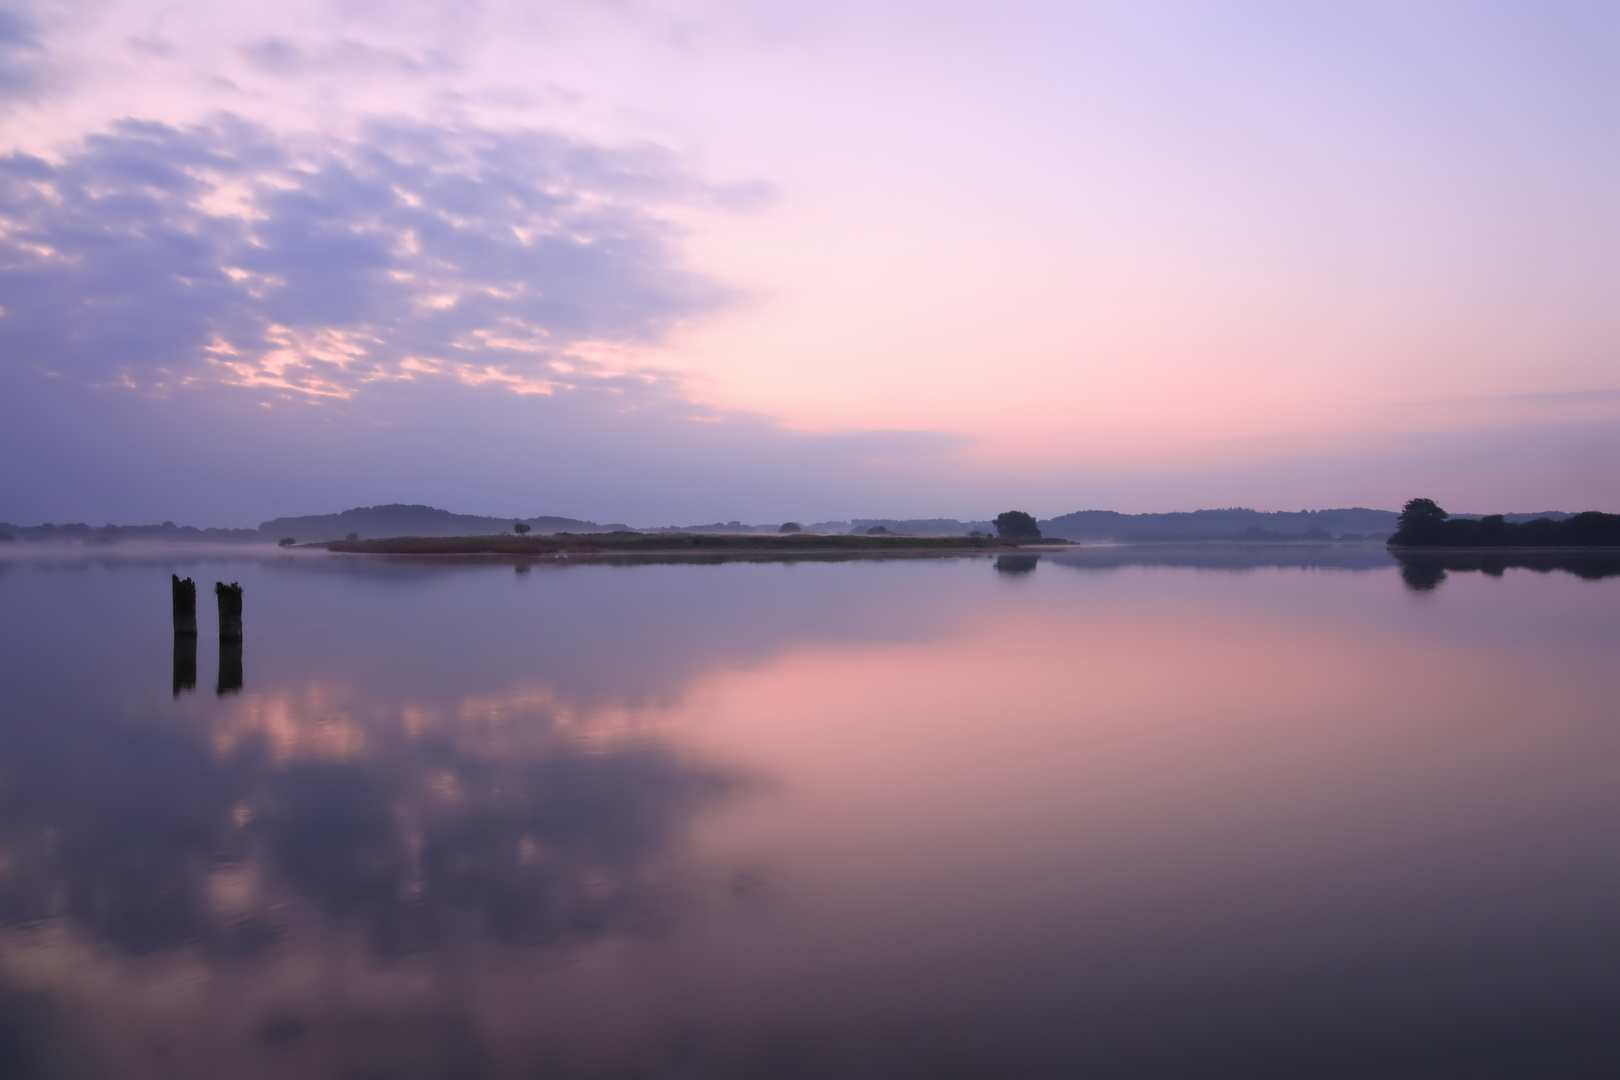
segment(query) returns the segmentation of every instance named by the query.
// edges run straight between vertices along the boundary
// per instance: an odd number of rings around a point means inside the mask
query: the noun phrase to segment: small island
[[[1620,547],[1620,515],[1589,511],[1559,520],[1544,517],[1522,522],[1509,522],[1500,514],[1476,518],[1453,517],[1430,498],[1417,498],[1407,502],[1399,518],[1399,527],[1387,543],[1392,548],[1599,548]]]
[[[795,533],[764,534],[650,533],[621,531],[606,533],[577,534],[563,533],[541,536],[506,534],[454,537],[408,537],[331,541],[315,546],[342,553],[426,555],[564,556],[604,554],[689,555],[784,555],[809,553],[922,554],[1001,552],[1017,548],[1074,546],[1070,541],[1036,536],[912,536],[890,533],[854,535]]]

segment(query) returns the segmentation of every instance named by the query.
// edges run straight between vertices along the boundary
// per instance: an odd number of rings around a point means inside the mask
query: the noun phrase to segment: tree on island
[[[1398,520],[1401,527],[1421,527],[1445,521],[1450,515],[1433,500],[1426,498],[1413,498],[1406,503]]]
[[[1398,529],[1388,542],[1398,545],[1403,544],[1433,542],[1442,532],[1450,515],[1433,500],[1426,498],[1413,498],[1406,503],[1398,519]]]
[[[1407,501],[1399,519],[1399,528],[1389,540],[1392,547],[1511,548],[1553,547],[1558,548],[1599,547],[1620,547],[1620,515],[1589,511],[1558,520],[1546,517],[1510,523],[1504,515],[1496,514],[1477,519],[1452,517],[1432,500],[1419,498]]]
[[[516,522],[513,527],[516,534],[521,535],[527,534],[531,528],[527,523],[521,522]]]
[[[1010,511],[999,514],[993,521],[999,537],[1009,539],[1038,539],[1042,536],[1036,520],[1032,515],[1021,511]]]

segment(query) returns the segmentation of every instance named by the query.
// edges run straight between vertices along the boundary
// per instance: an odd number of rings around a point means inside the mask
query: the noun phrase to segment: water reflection
[[[241,637],[230,637],[220,636],[219,644],[218,672],[216,682],[216,695],[222,696],[239,692],[243,687],[244,680],[243,663],[243,641]]]
[[[1044,555],[1047,562],[1075,569],[1116,570],[1132,567],[1155,567],[1209,570],[1246,571],[1285,568],[1366,571],[1389,570],[1396,562],[1383,543],[1357,542],[1289,543],[1214,542],[1192,543],[1157,542],[1133,544],[1090,544]]]
[[[1419,560],[1402,560],[1400,567],[1401,576],[1404,583],[1411,590],[1421,592],[1429,591],[1438,587],[1447,578],[1447,571],[1442,561],[1421,559]]]
[[[175,697],[195,689],[197,677],[197,654],[198,638],[196,634],[175,634],[173,641],[172,674],[172,692]]]
[[[9,725],[0,729],[0,758],[8,763],[0,790],[0,840],[7,857],[3,915],[8,926],[62,915],[96,941],[133,953],[197,942],[234,952],[280,941],[289,926],[310,917],[355,930],[380,954],[407,953],[457,936],[536,944],[578,934],[654,930],[671,908],[655,866],[690,812],[735,788],[734,776],[682,760],[654,741],[597,746],[559,731],[555,713],[520,706],[491,714],[487,700],[445,711],[414,703],[366,704],[357,693],[310,688],[246,700],[207,724],[170,726],[98,721],[86,726]]]
[[[1528,569],[1543,573],[1564,572],[1586,580],[1596,581],[1620,576],[1620,552],[1583,551],[1571,552],[1546,551],[1532,552],[1516,552],[1509,548],[1472,551],[1455,550],[1439,552],[1402,551],[1397,553],[1403,580],[1409,588],[1419,592],[1433,590],[1446,580],[1449,571],[1480,572],[1489,577],[1501,577],[1509,569]]]
[[[27,568],[0,576],[0,632],[0,1075],[175,1078],[704,1077],[1516,1077],[1610,1075],[1620,805],[1614,796],[1615,580],[1515,573],[1498,582],[1463,573],[1417,604],[1381,548],[1077,551],[1040,556],[1066,570],[1014,573],[987,559],[715,565],[462,565],[279,558],[220,569],[252,594],[255,677],[226,696],[170,694],[164,564]],[[104,616],[88,627],[76,615],[92,595]]]
[[[1001,555],[996,558],[994,566],[997,573],[1011,575],[1026,575],[1034,572],[1040,559],[1040,555]]]

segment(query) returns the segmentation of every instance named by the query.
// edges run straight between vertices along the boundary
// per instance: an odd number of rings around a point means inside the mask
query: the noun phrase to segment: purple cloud
[[[224,115],[205,125],[181,128],[129,120],[85,140],[58,164],[19,154],[0,162],[0,350],[14,366],[81,381],[157,389],[200,382],[232,383],[283,396],[350,397],[369,384],[436,374],[546,389],[589,378],[590,363],[571,351],[587,343],[634,344],[655,341],[672,323],[721,303],[723,290],[678,266],[671,227],[648,206],[688,199],[700,188],[657,149],[603,150],[547,133],[433,127],[410,121],[372,121],[355,138],[295,146],[252,124]]]
[[[10,98],[25,96],[37,90],[43,80],[46,56],[35,20],[17,6],[7,4],[0,7],[0,101]]]
[[[922,433],[794,434],[765,418],[701,406],[671,375],[602,362],[599,356],[658,343],[673,325],[727,302],[724,288],[682,267],[677,235],[662,210],[699,203],[728,209],[762,197],[755,189],[711,189],[659,148],[603,149],[540,131],[503,132],[373,119],[349,139],[289,140],[235,117],[184,127],[129,120],[83,140],[56,162],[19,154],[0,159],[0,457],[10,517],[97,515],[136,520],[161,507],[161,516],[234,521],[401,498],[471,506],[525,507],[652,520],[725,519],[777,500],[812,518],[852,492],[910,487],[961,440]]]

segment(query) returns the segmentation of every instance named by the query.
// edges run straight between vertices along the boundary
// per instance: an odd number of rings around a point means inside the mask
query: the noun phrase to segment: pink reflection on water
[[[1403,620],[1405,595],[1367,606],[1365,579],[1276,575],[1211,581],[1183,574],[1173,591],[1038,595],[1011,607],[989,601],[947,641],[806,651],[704,688],[690,708],[701,740],[781,780],[777,799],[707,820],[703,839],[717,853],[751,853],[778,868],[790,925],[764,969],[792,971],[796,994],[818,982],[833,1010],[882,1011],[884,1000],[984,1021],[987,985],[1001,986],[1014,1001],[1033,979],[1075,980],[1066,1004],[1150,993],[1164,979],[1217,994],[1235,982],[1277,986],[1339,968],[1345,978],[1369,952],[1387,964],[1406,947],[1415,961],[1459,927],[1521,936],[1548,912],[1549,875],[1603,874],[1579,848],[1594,832],[1617,839],[1612,783],[1617,744],[1612,707],[1620,679],[1601,642],[1548,655],[1514,641],[1452,641]],[[849,986],[851,956],[860,956],[858,986]]]
[[[1499,581],[1460,573],[1429,594],[1407,592],[1393,572],[1203,571],[1146,566],[1079,571],[1048,561],[1015,579],[974,561],[926,566],[794,568],[792,572],[661,569],[635,580],[648,606],[670,580],[700,583],[713,621],[740,610],[739,628],[638,638],[660,693],[619,653],[582,695],[532,638],[535,611],[493,593],[488,629],[458,630],[473,662],[448,662],[433,636],[418,643],[441,674],[397,685],[411,649],[327,647],[317,668],[261,622],[243,695],[179,702],[161,723],[196,726],[233,849],[196,868],[210,921],[257,919],[278,933],[272,945],[236,956],[209,937],[140,952],[98,942],[92,920],[61,916],[0,932],[3,978],[70,1008],[90,1055],[118,1075],[341,1076],[356,1060],[401,1076],[493,1075],[935,1076],[945,1065],[997,1075],[1203,1075],[1321,1075],[1324,1061],[1372,1075],[1426,1075],[1465,1062],[1475,1076],[1508,1059],[1557,1064],[1547,1047],[1585,1047],[1614,970],[1616,877],[1615,583],[1511,573]],[[601,605],[592,589],[627,580],[605,567],[556,582],[540,609],[559,621]],[[782,631],[820,588],[860,615],[846,634]],[[379,911],[418,936],[377,948]],[[494,576],[447,584],[456,604]],[[365,862],[395,860],[376,889]],[[912,617],[905,633],[871,632]]]

